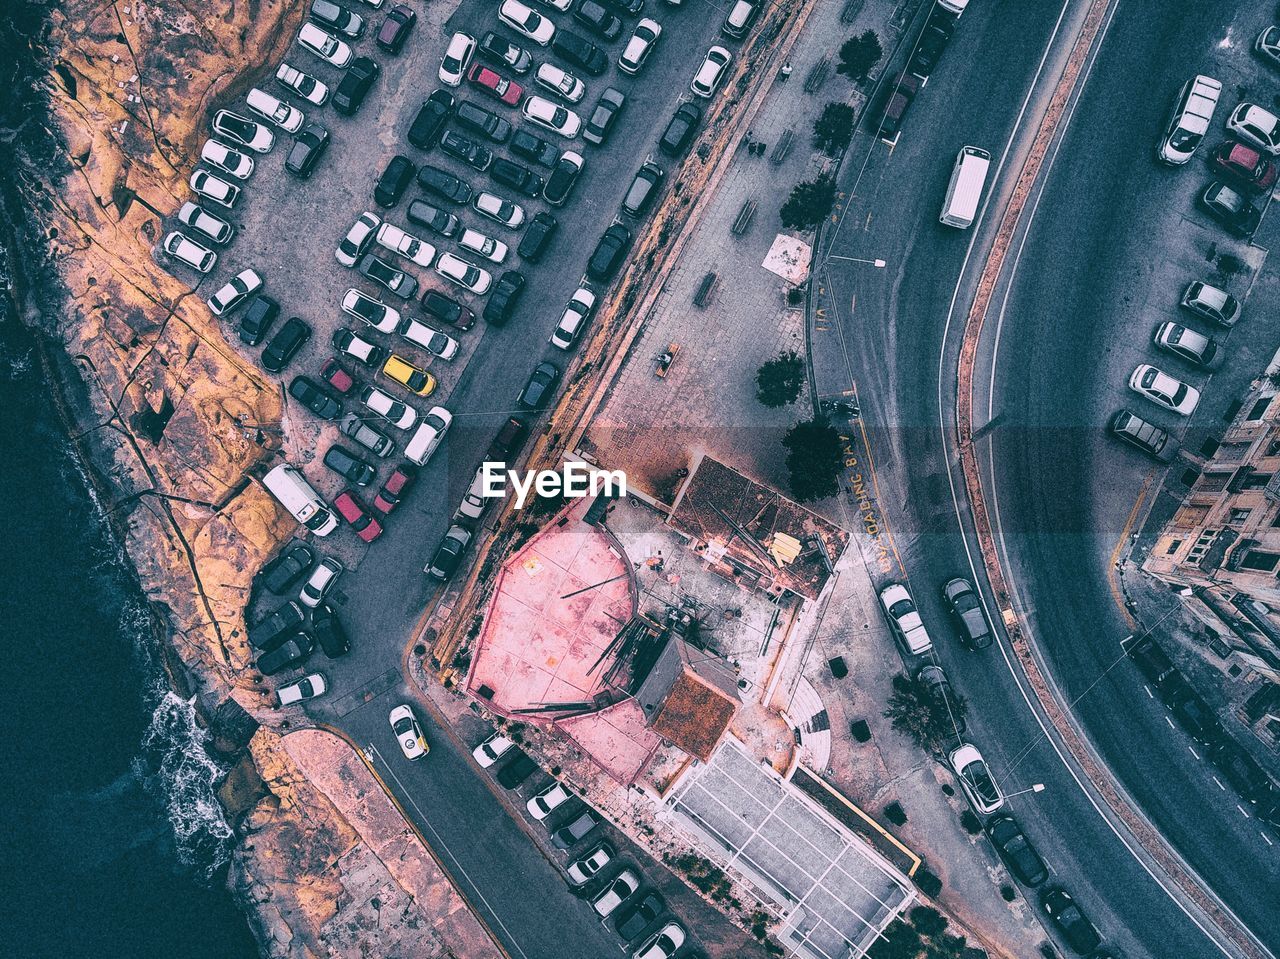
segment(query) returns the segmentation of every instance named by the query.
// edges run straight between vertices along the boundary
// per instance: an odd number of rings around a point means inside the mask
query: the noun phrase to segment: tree
[[[789,430],[782,442],[788,452],[786,460],[793,495],[801,503],[836,495],[839,489],[837,480],[844,461],[839,434],[824,416],[798,423]]]
[[[798,183],[781,209],[780,214],[783,225],[788,228],[804,230],[815,227],[830,214],[834,206],[836,193],[834,180],[830,174],[822,174],[816,180]]]
[[[805,378],[805,364],[794,351],[781,353],[777,358],[765,362],[757,371],[758,400],[767,407],[775,408],[794,403],[801,391]]]
[[[833,156],[845,149],[851,141],[853,135],[855,114],[853,108],[848,104],[837,102],[830,102],[825,106],[821,115],[814,124],[814,146]]]
[[[839,63],[835,72],[847,76],[855,82],[865,81],[874,67],[881,59],[883,52],[878,36],[870,29],[855,37],[851,37],[839,49]]]
[[[946,747],[955,741],[956,725],[963,717],[965,710],[964,700],[953,692],[951,705],[932,687],[918,679],[910,679],[899,673],[892,680],[893,687],[884,716],[890,719],[894,728],[910,736],[921,748],[934,753],[943,753]]]

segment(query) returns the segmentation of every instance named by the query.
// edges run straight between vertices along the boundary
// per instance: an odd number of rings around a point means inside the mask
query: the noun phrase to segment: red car
[[[468,75],[469,81],[490,95],[510,106],[515,106],[519,104],[523,95],[523,88],[480,63],[474,63],[470,69]]]
[[[417,479],[417,470],[409,464],[401,464],[392,473],[383,487],[379,492],[372,503],[373,507],[384,515],[389,514],[401,501],[407,490]]]
[[[398,5],[391,8],[375,39],[376,44],[382,49],[390,53],[397,54],[401,51],[408,36],[416,21],[416,13],[409,7],[402,5]]]
[[[350,490],[344,490],[334,499],[334,506],[342,517],[365,543],[371,543],[382,534],[383,528],[379,522],[371,516],[367,509],[360,502]]]
[[[1233,181],[1241,185],[1249,191],[1258,194],[1268,193],[1275,185],[1278,177],[1276,164],[1252,147],[1234,142],[1226,142],[1219,146],[1211,156],[1211,164]]]
[[[345,396],[350,394],[356,387],[357,381],[336,359],[330,358],[325,362],[320,374],[323,381],[339,394]]]

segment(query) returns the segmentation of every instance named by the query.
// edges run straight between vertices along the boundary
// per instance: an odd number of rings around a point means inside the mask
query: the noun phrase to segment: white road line
[[[1143,687],[1149,697],[1153,699],[1155,698],[1150,687],[1145,684],[1144,683]]]
[[[1213,781],[1218,785],[1219,789],[1225,792],[1225,786],[1220,782],[1216,776],[1212,776]]]
[[[1260,834],[1266,843],[1267,841],[1268,846],[1274,846],[1274,844],[1265,832],[1260,832]]]
[[[1251,818],[1248,813],[1241,805],[1237,804],[1236,807],[1245,818]]]
[[[1188,745],[1188,749],[1191,753],[1197,760],[1201,760],[1202,757],[1198,754],[1192,746]]]
[[[529,959],[528,955],[502,920],[474,881],[460,864],[438,832],[427,819],[425,814],[412,795],[390,766],[381,756],[376,747],[371,744],[366,749],[368,754],[380,760],[388,776],[394,781],[417,814],[423,827],[430,831],[433,838],[432,847],[438,851],[442,851],[450,858],[459,874],[464,877],[478,899],[482,902],[494,921],[500,926],[514,948],[525,959]]]
[[[1169,718],[1168,716],[1164,716],[1165,720],[1170,728],[1176,731],[1176,727]]]

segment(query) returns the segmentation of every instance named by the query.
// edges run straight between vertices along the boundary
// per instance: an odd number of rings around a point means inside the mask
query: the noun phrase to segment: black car
[[[433,578],[440,580],[447,580],[457,571],[461,558],[473,535],[470,530],[462,526],[455,524],[448,529],[425,571]]]
[[[469,203],[473,195],[473,189],[459,178],[437,167],[425,165],[418,171],[417,178],[419,186],[425,191],[436,194],[457,204]]]
[[[334,610],[327,604],[322,604],[313,611],[312,618],[311,632],[315,640],[327,657],[335,658],[348,652],[350,648],[349,639]]]
[[[328,147],[330,140],[329,131],[318,123],[308,121],[296,137],[285,162],[286,169],[299,178],[306,179],[310,177],[316,165]]]
[[[314,553],[306,544],[293,539],[275,558],[261,568],[258,575],[264,587],[274,595],[282,595],[293,588],[314,563]]]
[[[596,145],[603,145],[626,102],[625,94],[615,88],[609,87],[601,95],[592,113],[583,125],[582,137],[589,143]]]
[[[1055,887],[1045,891],[1041,900],[1044,908],[1063,938],[1073,950],[1082,955],[1087,955],[1101,944],[1101,937],[1070,894],[1060,887]]]
[[[665,174],[661,168],[651,161],[646,161],[639,169],[621,203],[621,211],[626,215],[637,218],[642,216],[662,184]]]
[[[1132,637],[1121,644],[1127,654],[1133,661],[1142,675],[1158,689],[1171,677],[1177,673],[1175,665],[1168,656],[1150,636],[1145,636],[1135,641]]]
[[[468,101],[459,101],[455,111],[455,118],[458,125],[486,137],[496,143],[504,144],[511,135],[512,128],[511,123],[494,113]]]
[[[560,28],[554,35],[551,46],[556,53],[574,65],[580,67],[592,76],[601,76],[608,67],[608,57],[592,43],[584,38]]]
[[[1225,734],[1215,714],[1201,696],[1196,693],[1181,673],[1176,671],[1165,679],[1158,691],[1160,698],[1165,702],[1177,723],[1195,740],[1206,746],[1216,745],[1224,739]]]
[[[429,150],[436,145],[445,124],[453,112],[455,104],[454,98],[447,90],[439,89],[430,95],[416,115],[407,134],[409,142],[420,149]]]
[[[326,420],[336,419],[342,412],[342,404],[307,376],[296,376],[290,384],[288,393],[319,417]]]
[[[550,399],[561,376],[561,370],[550,362],[542,362],[536,367],[517,399],[517,406],[522,409],[534,411],[541,409]]]
[[[424,312],[432,318],[461,330],[468,330],[474,325],[475,315],[471,310],[437,290],[429,289],[423,296],[421,301]]]
[[[567,849],[584,838],[600,821],[600,817],[593,810],[587,809],[564,826],[554,832],[552,836],[553,845],[560,849]]]
[[[331,0],[313,0],[310,7],[309,18],[322,26],[328,27],[349,37],[358,37],[364,33],[364,19]]]
[[[659,140],[659,149],[668,155],[677,156],[684,152],[692,138],[702,117],[701,108],[692,101],[681,104]]]
[[[1231,186],[1220,182],[1214,182],[1205,189],[1199,198],[1201,206],[1225,227],[1229,233],[1242,237],[1251,236],[1256,230],[1260,222],[1262,214],[1249,198]]]
[[[962,643],[967,649],[975,651],[989,647],[993,640],[990,628],[981,606],[980,598],[966,579],[956,578],[947,582],[943,588],[943,597],[948,607]]]
[[[610,42],[616,40],[622,31],[623,25],[620,19],[599,3],[594,0],[581,0],[573,12],[573,18],[583,24],[592,32]]]
[[[267,296],[260,294],[250,300],[241,317],[239,329],[239,336],[242,342],[249,346],[256,346],[261,343],[280,312],[280,306],[275,300]]]
[[[311,329],[304,321],[297,317],[290,317],[269,342],[262,353],[262,366],[269,372],[276,373],[281,372],[311,336]]]
[[[503,158],[496,158],[489,171],[491,176],[496,182],[508,186],[529,197],[536,197],[540,195],[543,185],[543,178],[525,167]]]
[[[513,154],[542,166],[550,168],[554,167],[560,155],[559,149],[553,144],[527,131],[518,129],[511,138],[510,147]]]
[[[950,39],[950,32],[936,24],[928,24],[922,31],[917,42],[913,56],[908,68],[911,74],[922,78],[928,78],[936,67]]]
[[[539,212],[534,216],[525,230],[517,249],[518,256],[531,263],[536,263],[541,260],[558,228],[558,221],[548,212]]]
[[[324,465],[357,486],[366,486],[376,478],[376,470],[357,456],[344,448],[335,445],[329,448],[323,459]]]
[[[1011,871],[1021,883],[1034,888],[1048,879],[1048,872],[1043,860],[1029,840],[1011,817],[1003,815],[994,818],[985,825],[994,846]]]
[[[606,230],[589,260],[586,271],[588,277],[599,282],[608,282],[613,278],[624,261],[632,240],[631,232],[624,225],[615,223]]]
[[[483,171],[487,169],[494,159],[492,152],[487,148],[455,131],[449,130],[444,133],[440,140],[440,147],[442,151],[478,170]]]
[[[638,16],[643,9],[645,0],[600,0],[606,6],[622,14],[630,16]]]
[[[664,901],[657,893],[650,891],[628,905],[621,907],[617,913],[615,927],[620,937],[627,940],[633,940],[662,913],[665,907]]]
[[[247,639],[252,646],[264,652],[272,649],[303,624],[305,616],[300,604],[295,601],[289,601],[265,618],[249,626],[247,632]]]
[[[390,292],[405,299],[413,298],[416,294],[418,285],[417,279],[396,268],[375,254],[367,252],[356,267],[364,276],[380,284]]]
[[[567,150],[560,158],[543,188],[543,197],[550,203],[558,206],[564,204],[581,173],[584,165],[583,157],[576,153]]]
[[[256,663],[257,670],[264,675],[271,675],[301,664],[310,654],[314,647],[310,638],[304,633],[297,633],[272,650],[260,656]]]
[[[517,455],[522,447],[527,436],[527,425],[521,420],[515,417],[510,417],[495,437],[484,459],[491,461],[504,463]]]
[[[518,747],[513,747],[508,751],[511,757],[496,777],[498,782],[505,788],[509,790],[515,789],[525,781],[540,767],[528,754]]]
[[[451,238],[457,235],[462,228],[458,217],[433,205],[420,200],[413,200],[406,211],[407,218],[415,224],[424,226],[436,233],[447,238]]]
[[[1269,778],[1265,772],[1249,753],[1236,743],[1230,740],[1225,740],[1212,749],[1209,754],[1209,759],[1223,773],[1224,777],[1245,800],[1255,804],[1265,799],[1270,799],[1271,787]]]
[[[512,315],[525,285],[525,277],[517,271],[507,271],[500,276],[496,282],[483,312],[484,319],[489,323],[500,326],[506,324]]]
[[[362,105],[380,72],[379,64],[367,57],[357,57],[351,63],[333,94],[332,103],[336,110],[345,115],[354,115]]]
[[[375,201],[385,209],[396,205],[413,179],[415,172],[415,166],[409,158],[402,155],[396,155],[389,162],[379,178],[374,191]]]
[[[390,9],[374,40],[378,47],[392,54],[398,54],[402,49],[416,21],[416,11],[404,5],[396,5]]]
[[[521,76],[529,72],[532,64],[532,59],[529,53],[520,47],[494,32],[490,31],[483,36],[478,45],[477,50],[480,56],[499,66],[505,66]]]

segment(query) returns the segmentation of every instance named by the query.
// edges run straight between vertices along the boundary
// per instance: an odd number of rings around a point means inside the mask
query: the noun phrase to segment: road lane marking
[[[1265,832],[1260,832],[1260,834],[1264,840],[1269,846],[1273,846],[1274,844],[1270,838],[1269,838]]]
[[[1177,729],[1167,715],[1164,719],[1171,729]]]
[[[1188,745],[1188,749],[1191,753],[1197,760],[1201,760],[1202,758],[1195,750],[1192,746]]]
[[[1155,698],[1153,693],[1149,686],[1143,683],[1143,687],[1148,696],[1153,699]]]
[[[1239,804],[1235,806],[1246,819],[1251,818],[1246,810]]]
[[[1225,786],[1220,782],[1216,776],[1212,776],[1213,781],[1218,785],[1219,789],[1225,792]]]

